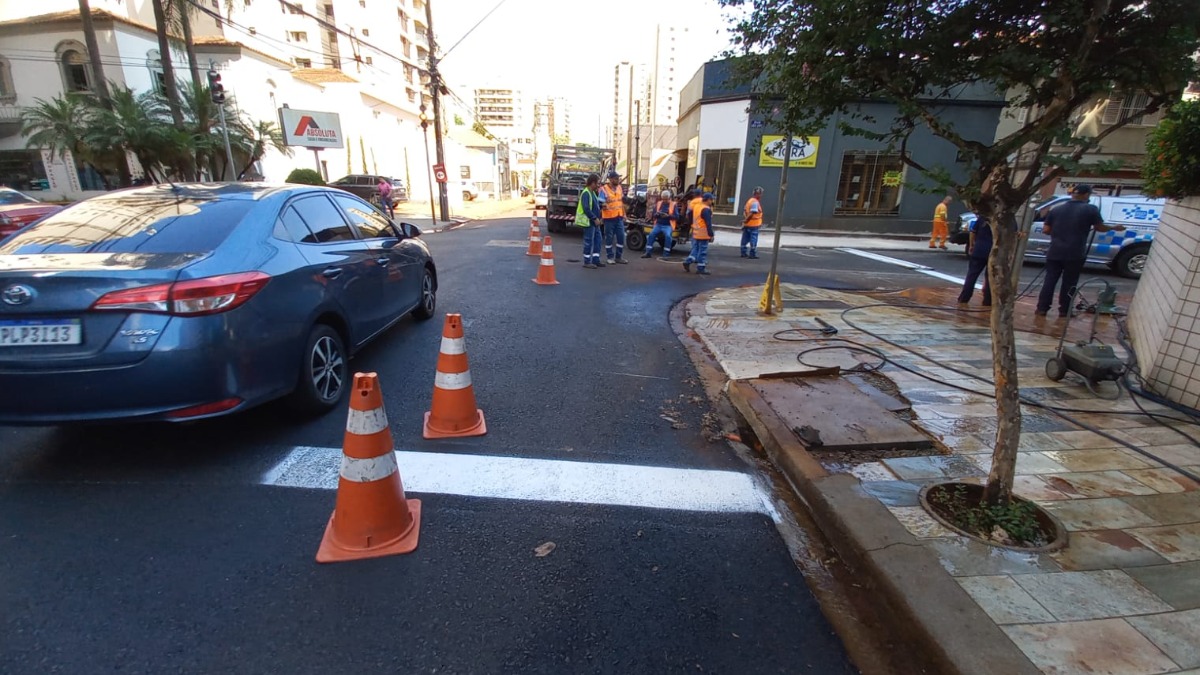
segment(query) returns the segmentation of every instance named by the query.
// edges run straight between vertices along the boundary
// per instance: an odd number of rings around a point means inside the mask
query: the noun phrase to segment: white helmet
[[[672,198],[672,194],[670,190],[662,190],[660,193],[660,197],[664,199],[670,199]]]

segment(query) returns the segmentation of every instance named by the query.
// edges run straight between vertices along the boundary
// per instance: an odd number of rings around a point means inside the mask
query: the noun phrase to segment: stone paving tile
[[[1189,466],[1200,465],[1200,449],[1193,445],[1173,445],[1151,446],[1143,448],[1148,452],[1161,459],[1179,466]]]
[[[936,552],[943,567],[953,576],[957,577],[1020,574],[1034,574],[1060,571],[1062,567],[1047,554],[1029,553],[995,547],[961,536],[948,537],[924,540],[922,544]]]
[[[995,623],[1002,624],[1035,623],[1055,621],[1055,617],[1032,596],[1015,582],[1009,575],[999,576],[982,576],[957,578],[958,582]]]
[[[1160,493],[1176,493],[1200,490],[1200,484],[1186,477],[1171,469],[1163,468],[1155,468],[1153,469],[1131,470],[1124,471],[1126,474]]]
[[[942,437],[941,442],[952,452],[958,454],[973,454],[986,453],[990,456],[992,449],[992,444],[977,437],[968,435],[969,436],[954,436]]]
[[[1150,548],[1154,550],[1172,562],[1183,562],[1200,560],[1200,523],[1129,529],[1129,533]]]
[[[1095,570],[1052,573],[1015,575],[1014,580],[1035,598],[1060,621],[1072,621],[1107,618],[1170,611],[1171,607],[1122,571],[1116,570]]]
[[[954,532],[948,529],[932,518],[924,508],[919,506],[889,506],[888,509],[913,536],[921,539],[954,536]]]
[[[1038,452],[1019,452],[1017,459],[1017,474],[1033,475],[1063,473],[1067,473],[1068,469],[1050,458],[1046,453]],[[989,454],[974,454],[968,455],[971,459],[981,466],[985,472],[990,470],[993,455]]]
[[[1195,609],[1200,608],[1200,562],[1187,562],[1127,569],[1127,573],[1172,606],[1175,610]]]
[[[1002,628],[1032,662],[1045,673],[1057,675],[1147,675],[1177,671],[1179,667],[1147,638],[1121,618],[1091,621],[1003,626]]]
[[[1084,472],[1150,468],[1149,463],[1120,448],[1109,448],[1105,449],[1058,450],[1045,453],[1049,458],[1064,466],[1071,472]]]
[[[1019,446],[1019,451],[1038,451],[1067,450],[1072,449],[1070,445],[1061,439],[1057,438],[1056,434],[1061,432],[1037,432],[1033,433],[1022,433]]]
[[[1090,431],[1067,431],[1063,432],[1054,432],[1047,434],[1065,443],[1068,449],[1090,449],[1119,447],[1119,444]]]
[[[1154,423],[1155,427],[1137,429],[1129,431],[1114,432],[1113,435],[1140,446],[1171,446],[1186,442],[1186,439],[1172,429]]]
[[[1072,499],[1076,497],[1053,488],[1047,481],[1045,476],[1019,475],[1014,478],[1014,492],[1019,496],[1039,502],[1049,502]]]
[[[1150,496],[1144,496],[1123,498],[1124,502],[1145,513],[1163,525],[1175,525],[1200,522],[1200,492],[1193,491],[1173,494],[1158,494]]]
[[[893,480],[891,481],[871,481],[862,483],[863,490],[873,496],[886,506],[915,506],[919,504],[919,492],[922,485],[913,482]]]
[[[1102,499],[1084,499],[1046,504],[1045,508],[1058,518],[1068,530],[1095,530],[1124,529],[1136,527],[1146,527],[1158,525],[1151,517],[1116,498],[1104,498]]]
[[[1068,494],[1089,498],[1118,497],[1157,494],[1153,489],[1118,471],[1094,471],[1090,472],[1058,474],[1044,477],[1050,486]]]
[[[1200,667],[1200,609],[1155,615],[1129,618],[1129,623],[1147,637],[1181,667],[1190,668]]]
[[[979,465],[965,457],[957,455],[937,456],[894,458],[881,460],[890,470],[903,479],[951,478],[978,475],[982,472]]]
[[[1075,571],[1118,569],[1166,564],[1167,560],[1122,530],[1096,530],[1070,533],[1069,546],[1050,555],[1066,570]]]
[[[877,481],[894,481],[897,477],[885,466],[878,462],[870,462],[859,464],[850,469],[849,473],[864,482]]]

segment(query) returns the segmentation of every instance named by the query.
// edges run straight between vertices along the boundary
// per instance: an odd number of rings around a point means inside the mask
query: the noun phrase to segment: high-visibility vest
[[[610,219],[623,217],[625,213],[622,188],[618,186],[614,188],[608,184],[601,187],[601,193],[605,200],[602,207],[601,214],[603,219]]]
[[[702,211],[709,206],[705,204],[702,199],[692,201],[693,224],[691,232],[692,239],[699,240],[710,240],[712,237],[707,225],[702,218]]]
[[[745,222],[744,227],[756,228],[762,226],[763,218],[761,203],[756,197],[751,197],[747,202],[744,209]],[[757,211],[752,211],[752,207],[757,207]]]
[[[669,201],[669,221],[673,231],[677,221],[677,204],[673,201]],[[660,215],[659,208],[657,205],[654,213],[655,225]],[[660,207],[662,202],[658,203]]]

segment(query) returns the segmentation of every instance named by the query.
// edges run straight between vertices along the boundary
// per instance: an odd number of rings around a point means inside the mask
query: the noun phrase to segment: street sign
[[[324,148],[343,148],[344,144],[339,115],[331,112],[311,111],[288,108],[279,108],[281,125],[286,145],[304,147],[315,149]]]
[[[446,183],[448,179],[447,176],[445,166],[442,164],[433,165],[434,176],[437,183]]]

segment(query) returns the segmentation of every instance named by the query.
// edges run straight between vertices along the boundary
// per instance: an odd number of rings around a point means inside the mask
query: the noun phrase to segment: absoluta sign
[[[338,113],[281,108],[279,112],[286,145],[311,148],[340,148],[344,146]]]

